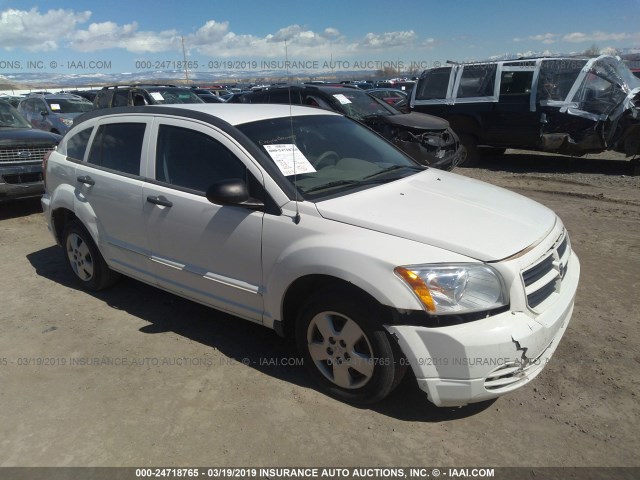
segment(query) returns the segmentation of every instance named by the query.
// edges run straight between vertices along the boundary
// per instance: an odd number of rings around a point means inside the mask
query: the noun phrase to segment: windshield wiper
[[[333,181],[328,183],[316,186],[304,191],[305,194],[308,193],[334,187],[346,185],[353,185],[361,183],[361,180],[339,180]]]
[[[426,169],[426,167],[415,165],[394,165],[374,173],[367,176],[363,177],[363,181],[364,180],[380,175],[401,169],[408,169],[418,171],[422,171]]]
[[[351,180],[338,180],[313,187],[305,191],[304,193],[308,193],[338,186],[359,185],[369,185],[379,183],[384,183],[392,180],[396,180],[403,177],[393,178],[382,178],[374,179],[373,177],[399,169],[406,169],[422,171],[426,169],[426,167],[407,165],[394,165],[364,177],[358,180],[353,179]]]

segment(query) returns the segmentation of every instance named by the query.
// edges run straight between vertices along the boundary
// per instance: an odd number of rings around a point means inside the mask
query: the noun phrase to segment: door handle
[[[147,196],[147,202],[158,205],[166,207],[172,207],[173,203],[165,198],[164,196]]]
[[[86,185],[91,186],[95,185],[95,181],[89,176],[78,176],[77,179],[77,181]]]

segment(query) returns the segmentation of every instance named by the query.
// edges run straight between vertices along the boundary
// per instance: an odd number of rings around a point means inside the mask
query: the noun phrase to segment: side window
[[[287,90],[281,90],[279,91],[273,91],[269,93],[269,103],[282,104],[288,104],[291,100],[291,104],[301,104],[299,92],[295,91],[290,92]]]
[[[180,187],[186,188],[201,192],[205,192],[210,185],[217,181],[227,179],[238,178],[247,181],[247,170],[245,166],[237,157],[218,141],[203,133],[185,128],[166,125],[161,125],[159,129],[156,156],[156,180]]]
[[[91,134],[93,130],[93,127],[89,127],[79,132],[73,136],[68,140],[66,146],[67,156],[79,160],[83,160],[84,156]]]
[[[38,114],[41,114],[41,112],[46,111],[44,112],[48,111],[47,107],[45,102],[39,99],[35,99],[37,100],[34,100],[35,109]]]
[[[533,76],[534,71],[504,71],[501,76],[500,91],[500,95],[521,95],[525,94],[528,96],[531,91]]]
[[[416,93],[416,100],[421,100],[442,99],[446,98],[448,86],[452,68],[450,67],[430,70],[419,80]]]
[[[128,105],[128,90],[116,90],[114,93],[113,103],[113,107],[126,106]]]
[[[111,99],[113,96],[113,90],[103,90],[99,92],[96,98],[96,108],[110,108]]]
[[[88,163],[125,173],[135,175],[139,175],[142,146],[146,124],[142,123],[115,123],[113,124],[106,124],[99,127],[92,144],[88,160]]]
[[[490,65],[466,65],[463,69],[457,93],[457,98],[468,98],[493,96],[497,64]]]
[[[586,62],[586,60],[575,59],[577,60],[546,60],[542,62],[539,75],[537,96],[540,101],[561,101],[565,100]]]

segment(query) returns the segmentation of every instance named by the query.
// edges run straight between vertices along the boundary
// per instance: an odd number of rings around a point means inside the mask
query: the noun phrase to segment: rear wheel
[[[335,397],[348,402],[360,404],[374,403],[383,399],[398,385],[406,370],[406,362],[397,344],[389,335],[383,327],[383,317],[381,308],[365,297],[338,290],[317,293],[313,296],[302,310],[296,326],[296,339],[299,351],[304,356],[304,363],[311,375],[326,392]]]
[[[119,278],[119,274],[109,269],[88,231],[79,221],[75,220],[68,223],[64,231],[62,241],[65,261],[76,278],[85,289],[95,291],[101,290],[110,286]]]

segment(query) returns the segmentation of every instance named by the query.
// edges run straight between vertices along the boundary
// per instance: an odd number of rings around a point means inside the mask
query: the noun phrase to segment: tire
[[[466,167],[468,168],[477,166],[480,162],[480,154],[479,154],[475,138],[469,135],[461,134],[459,137],[461,154],[460,159],[457,165],[459,167]]]
[[[88,231],[79,221],[73,220],[66,225],[62,239],[63,252],[66,263],[75,277],[80,283],[84,289],[92,291],[98,291],[106,288],[114,284],[119,279],[119,274],[109,269]]]
[[[296,327],[296,342],[300,353],[303,357],[305,366],[324,392],[343,401],[356,404],[368,404],[378,402],[387,396],[398,384],[404,376],[407,363],[399,347],[382,326],[383,321],[382,308],[363,296],[340,290],[332,290],[314,294],[301,310]]]

